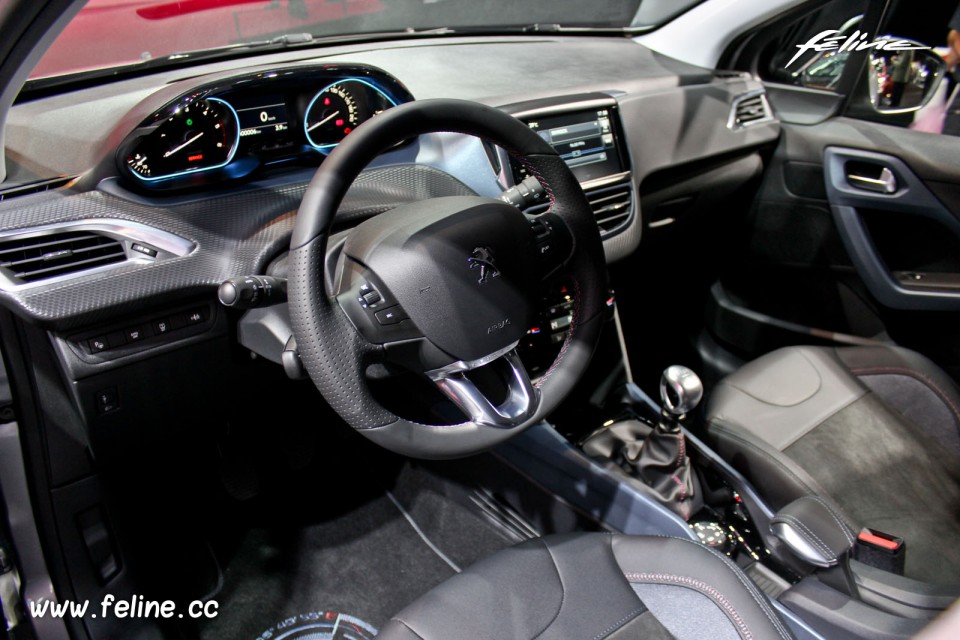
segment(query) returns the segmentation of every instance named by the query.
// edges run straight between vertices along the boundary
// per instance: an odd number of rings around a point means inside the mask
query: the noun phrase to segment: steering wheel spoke
[[[535,388],[516,351],[517,342],[503,350],[472,362],[459,361],[438,369],[427,372],[428,376],[446,396],[476,424],[502,428],[513,428],[531,419],[539,409],[540,397],[539,391]],[[506,386],[506,398],[495,404],[468,376],[469,372],[486,365],[497,366],[504,374],[503,379]]]

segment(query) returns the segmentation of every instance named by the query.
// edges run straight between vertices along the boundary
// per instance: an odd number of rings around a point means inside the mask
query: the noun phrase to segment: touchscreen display
[[[528,121],[529,127],[536,132],[558,152],[572,170],[579,181],[584,182],[618,173],[623,170],[617,145],[617,140],[612,111],[605,108],[594,111],[587,111],[540,118]]]

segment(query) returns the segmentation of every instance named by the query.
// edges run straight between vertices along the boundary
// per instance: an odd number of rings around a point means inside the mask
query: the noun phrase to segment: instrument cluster
[[[366,66],[302,67],[244,75],[198,87],[172,101],[148,118],[126,138],[118,150],[117,161],[121,173],[133,184],[151,190],[175,189],[246,177],[264,167],[299,162],[318,162],[359,125],[389,108],[414,99],[398,80],[378,69]]]

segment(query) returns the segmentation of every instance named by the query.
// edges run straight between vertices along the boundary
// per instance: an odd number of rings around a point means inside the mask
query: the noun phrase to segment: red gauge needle
[[[307,132],[313,131],[315,129],[321,126],[335,117],[339,115],[339,111],[337,111],[311,126],[307,130]]]
[[[164,159],[172,155],[188,146],[203,136],[205,132],[201,132],[196,135],[179,146],[164,153]]]

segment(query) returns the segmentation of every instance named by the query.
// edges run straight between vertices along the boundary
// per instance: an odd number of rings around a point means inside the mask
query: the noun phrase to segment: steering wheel
[[[296,220],[290,245],[289,300],[292,326],[302,364],[327,402],[350,426],[383,447],[416,458],[447,458],[469,455],[493,446],[540,420],[556,408],[584,372],[599,337],[606,292],[606,269],[599,231],[588,202],[567,165],[547,143],[518,120],[494,108],[461,100],[425,100],[394,107],[358,127],[325,159],[306,190]],[[543,186],[551,202],[549,211],[533,220],[505,202],[483,197],[442,197],[402,206],[364,221],[328,256],[328,243],[337,210],[347,190],[365,166],[381,152],[405,140],[430,132],[455,132],[481,137],[509,151]],[[399,417],[375,400],[365,374],[370,365],[392,363],[426,375],[468,418],[459,425],[426,425]],[[534,320],[543,281],[560,272],[571,282],[574,305],[569,333],[553,365],[533,383],[514,350]],[[471,370],[488,365],[499,371],[505,388],[498,395],[483,391],[468,375]]]

